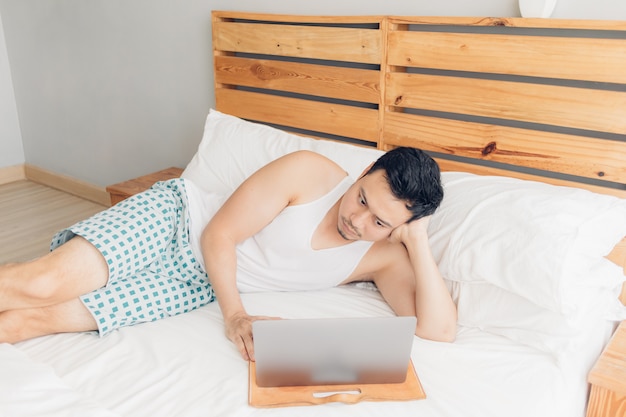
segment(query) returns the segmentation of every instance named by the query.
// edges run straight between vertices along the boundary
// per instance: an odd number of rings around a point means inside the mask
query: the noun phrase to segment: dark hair
[[[433,214],[442,201],[444,192],[442,186],[439,166],[429,155],[419,149],[407,147],[398,147],[382,155],[372,166],[365,175],[381,169],[385,171],[385,176],[393,194],[398,199],[406,202],[406,208],[412,212],[412,216],[409,221]]]

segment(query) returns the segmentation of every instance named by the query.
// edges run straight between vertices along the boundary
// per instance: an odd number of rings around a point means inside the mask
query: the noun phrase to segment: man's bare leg
[[[60,304],[39,308],[11,310],[0,313],[0,343],[14,343],[48,334],[97,330],[97,325],[91,314],[78,298]]]
[[[29,262],[0,266],[0,312],[15,309],[25,309],[56,305],[70,300],[104,286],[108,279],[108,268],[105,260],[97,249],[85,239],[77,236],[53,251],[42,257]]]

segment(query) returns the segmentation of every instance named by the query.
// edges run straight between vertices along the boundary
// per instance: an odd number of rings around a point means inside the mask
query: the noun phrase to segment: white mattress
[[[383,415],[433,417],[461,416],[582,417],[587,389],[585,378],[589,360],[582,360],[583,366],[559,366],[546,354],[476,329],[460,328],[457,341],[451,344],[432,342],[415,338],[412,359],[427,396],[424,400],[404,402],[364,402],[356,405],[334,404],[296,408],[255,409],[247,405],[247,364],[225,337],[218,304],[214,303],[191,313],[148,324],[120,330],[102,339],[93,333],[54,335],[12,345],[0,344],[0,416],[130,416],[134,417],[217,416],[378,416]],[[250,314],[263,314],[288,318],[325,317],[351,317],[393,314],[377,292],[365,287],[348,286],[319,292],[295,293],[262,293],[241,295]]]

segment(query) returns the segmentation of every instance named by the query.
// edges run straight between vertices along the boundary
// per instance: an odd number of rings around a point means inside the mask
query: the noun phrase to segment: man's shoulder
[[[324,195],[330,190],[334,188],[346,175],[346,171],[333,161],[325,156],[311,151],[297,151],[283,157],[281,164],[281,171],[276,174],[281,176],[285,186],[294,192],[291,199],[291,203],[298,204],[312,200]]]
[[[325,156],[308,150],[301,150],[286,154],[270,162],[254,173],[250,178],[258,179],[261,181],[267,181],[277,186],[277,188],[286,187],[286,189],[299,189],[303,186],[312,185],[319,183],[323,183],[329,180],[333,181],[346,175],[345,171],[337,164],[333,161]]]
[[[299,168],[306,169],[314,168],[313,169],[332,167],[341,170],[343,169],[334,161],[326,156],[316,152],[308,150],[299,150],[288,154],[283,157],[291,162],[296,162]]]

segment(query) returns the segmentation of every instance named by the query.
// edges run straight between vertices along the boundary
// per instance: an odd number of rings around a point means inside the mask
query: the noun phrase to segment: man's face
[[[361,177],[344,195],[340,203],[338,221],[338,232],[345,240],[357,240],[376,241],[383,240],[389,237],[393,229],[407,222],[411,217],[411,213],[406,207],[405,202],[397,199],[393,196],[384,174],[384,170],[379,170]]]

